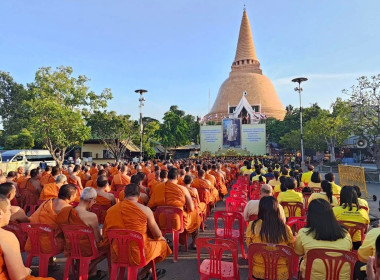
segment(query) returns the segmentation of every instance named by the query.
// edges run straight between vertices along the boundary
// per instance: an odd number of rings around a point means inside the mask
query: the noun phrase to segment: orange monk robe
[[[228,192],[228,191],[223,181],[223,179],[221,175],[218,172],[214,171],[210,171],[210,174],[214,176],[216,181],[216,186],[218,186],[218,190],[223,196],[227,194]]]
[[[49,174],[47,174],[44,176],[40,178],[40,180],[41,186],[45,186],[43,185],[48,184],[50,178],[53,177],[52,175],[48,173]]]
[[[198,204],[198,197],[196,193],[191,187],[187,187],[185,186],[188,190],[193,200],[193,201],[197,208],[199,213],[203,213],[201,214],[206,215],[207,207],[206,203],[204,202],[199,202]]]
[[[147,175],[147,180],[149,186],[149,182],[155,179],[156,175],[155,172],[152,172]]]
[[[49,184],[45,184],[40,194],[40,200],[46,200],[51,198],[55,198],[58,197],[59,189],[59,188],[56,183],[51,183]]]
[[[47,171],[44,171],[41,173],[41,177],[39,178],[41,178],[49,174]]]
[[[118,168],[116,167],[118,166],[115,166],[111,168],[110,172],[111,176],[113,176],[119,172]]]
[[[214,188],[204,180],[203,179],[195,178],[192,183],[191,186],[198,189],[208,189],[210,193],[210,203],[213,204],[219,200],[219,193],[217,189],[215,188]]]
[[[178,184],[184,186],[185,186],[184,179],[184,175],[183,177],[179,177],[178,180]]]
[[[111,186],[111,190],[114,191],[119,191],[119,189],[129,184],[130,184],[130,180],[131,178],[127,175],[125,175],[119,172],[120,173],[115,174],[112,181]]]
[[[146,167],[144,167],[142,171],[146,176],[152,172]]]
[[[137,172],[137,170],[133,168],[132,170],[131,168],[131,176],[135,175]]]
[[[156,180],[156,178],[153,178],[153,180],[148,181],[148,186],[147,186],[149,190],[150,195],[152,194],[153,190],[152,191],[152,186],[155,185],[161,181]]]
[[[148,207],[153,208],[160,206],[171,206],[179,208],[183,210],[184,227],[187,233],[191,233],[195,231],[199,228],[202,221],[201,217],[199,215],[198,209],[194,209],[194,211],[184,211],[186,203],[185,195],[182,189],[178,185],[171,182],[166,182],[165,184],[159,185],[149,200]],[[179,230],[179,220],[177,225]]]
[[[94,187],[93,184],[94,181],[92,180],[88,180],[85,185],[85,187],[91,187],[95,188],[96,190],[97,186],[97,185]]]
[[[71,207],[66,207],[64,208],[58,213],[57,218],[57,223],[59,226],[67,224],[70,225],[81,225],[86,226],[86,224],[82,221],[77,212],[74,208],[70,206]],[[91,256],[92,254],[92,250],[91,245],[88,239],[89,238],[83,238],[80,242],[81,251],[83,256]],[[70,241],[66,238],[64,248],[65,254],[66,256],[70,255],[71,250]],[[107,250],[108,248],[108,244],[103,241],[99,242],[97,245],[98,250]]]
[[[156,263],[163,261],[166,257],[172,253],[172,252],[165,240],[154,240],[148,236],[147,217],[145,213],[136,206],[133,202],[126,200],[115,205],[108,210],[103,227],[103,238],[105,242],[109,242],[107,232],[112,229],[125,229],[139,232],[143,236],[144,244],[144,250],[145,258],[147,263],[154,259]],[[135,247],[130,247],[129,250],[131,250],[130,254],[131,258],[130,261],[132,265],[136,265],[140,264],[140,256],[139,249]],[[114,262],[117,262],[118,256],[118,250],[117,245],[113,243],[111,246],[111,257]]]
[[[216,187],[216,180],[214,176],[209,173],[205,173],[205,179],[211,182],[212,186],[215,187]]]
[[[10,280],[7,270],[4,258],[4,253],[1,247],[0,248],[0,280]],[[25,280],[55,280],[54,278],[48,277],[37,277],[30,275],[26,277]]]
[[[69,175],[68,173],[67,170],[62,170],[62,174],[64,174],[68,179]]]
[[[57,246],[61,252],[63,251],[64,245],[64,240],[63,235],[61,231],[57,222],[57,215],[53,207],[53,199],[49,199],[41,204],[38,208],[33,214],[30,218],[30,222],[33,223],[47,224],[51,226],[54,230],[54,235]],[[44,253],[48,253],[52,252],[51,240],[47,234],[40,236],[41,248]],[[28,238],[25,248],[26,251],[31,251],[31,246],[30,241]]]
[[[19,186],[24,182],[28,180],[30,178],[25,176],[23,176],[23,175],[19,177],[16,182],[18,185]]]
[[[38,202],[40,195],[38,191],[33,185],[30,181],[32,179],[27,179],[29,180],[24,181],[19,187],[21,195],[20,200],[20,207],[24,208],[23,207],[28,204],[33,205],[39,204],[38,203]]]
[[[91,167],[90,170],[90,175],[93,175],[98,173],[98,169],[93,167]]]
[[[96,198],[96,205],[99,205],[111,207],[112,203],[110,199],[109,201],[109,199],[98,194]]]
[[[164,165],[162,165],[161,168],[161,170],[165,170],[168,171],[168,168]]]
[[[192,174],[193,175],[196,177],[198,177],[198,172],[195,170],[190,170],[190,171]]]
[[[91,179],[91,180],[95,180],[96,181],[98,176],[97,172],[96,174],[92,174]]]

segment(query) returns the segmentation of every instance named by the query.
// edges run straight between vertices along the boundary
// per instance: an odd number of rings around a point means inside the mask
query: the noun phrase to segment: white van
[[[10,150],[2,153],[1,155],[2,163],[14,163],[16,167],[23,166],[25,170],[30,170],[39,166],[40,162],[44,161],[48,166],[54,166],[57,164],[48,150]]]

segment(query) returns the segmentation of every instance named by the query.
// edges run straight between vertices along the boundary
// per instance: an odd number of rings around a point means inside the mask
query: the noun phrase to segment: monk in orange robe
[[[60,211],[66,207],[71,207],[70,203],[74,201],[77,194],[75,185],[70,184],[66,184],[61,186],[57,198],[49,199],[42,203],[30,218],[30,222],[33,223],[47,224],[51,226],[54,230],[54,234],[56,242],[57,247],[62,251],[64,246],[64,240],[63,235],[58,225],[57,220],[57,216]],[[49,253],[52,251],[52,247],[50,239],[48,235],[41,235],[40,239],[42,251],[45,253]],[[30,240],[28,238],[25,248],[25,250],[29,252],[31,248]],[[62,174],[61,176],[66,176]]]
[[[81,178],[79,177],[80,167],[79,165],[76,165],[73,170],[71,174],[69,174],[68,179],[68,183],[73,184],[78,186],[80,190],[83,190],[83,187],[81,183]]]
[[[57,198],[60,189],[63,185],[67,184],[67,178],[65,175],[61,174],[57,176],[56,181],[57,182],[45,184],[41,192],[40,196],[40,200],[47,200],[53,198]]]
[[[91,180],[91,175],[89,171],[89,169],[86,165],[83,169],[83,173],[81,173],[80,178],[81,178],[82,186],[85,186],[88,180]]]
[[[27,280],[40,280],[45,279],[54,280],[54,278],[46,277],[35,277],[31,275],[31,269],[24,266],[20,250],[20,245],[18,240],[15,235],[11,232],[1,228],[8,225],[11,214],[10,210],[11,206],[9,200],[4,196],[0,194],[0,280],[24,279]]]
[[[102,252],[109,249],[107,243],[103,242],[99,227],[98,219],[96,215],[88,210],[96,203],[97,194],[95,189],[91,188],[85,188],[81,194],[80,201],[77,207],[65,207],[58,213],[57,218],[57,223],[59,226],[68,224],[69,225],[84,225],[92,228],[95,237],[96,245],[99,251]],[[88,239],[84,239],[80,241],[81,247],[81,251],[83,256],[92,256],[92,248],[90,243]],[[91,277],[97,275],[97,264],[105,258],[105,254],[97,259],[93,260],[90,264],[88,276]],[[70,241],[66,238],[64,249],[65,255],[69,255],[71,251]]]
[[[159,168],[157,165],[158,169],[153,173],[149,174],[149,175],[153,174],[155,175],[153,179],[149,180],[148,181],[148,186],[147,186],[149,190],[150,195],[152,195],[153,191],[153,186],[160,182],[161,182],[160,176],[160,172],[161,173]],[[166,172],[166,174],[164,178],[164,179],[167,178],[167,173],[166,171],[163,172]]]
[[[113,176],[113,179],[111,183],[111,190],[116,192],[120,192],[122,188],[129,184],[131,179],[127,174],[128,171],[127,166],[123,165],[118,173]]]
[[[52,176],[51,167],[48,166],[47,165],[43,174],[41,174],[40,180],[41,186],[43,186],[48,183],[49,180]]]
[[[210,204],[215,204],[219,199],[219,193],[217,189],[213,187],[209,181],[205,179],[205,171],[202,169],[200,169],[198,173],[199,177],[194,179],[192,184],[191,186],[197,189],[204,189],[209,191],[210,193]]]
[[[97,205],[101,205],[110,207],[116,203],[114,195],[112,193],[108,193],[109,190],[110,192],[110,187],[107,176],[101,175],[103,176],[98,177],[97,182],[97,190],[96,188],[97,196],[96,201]]]
[[[185,185],[184,185],[188,190],[192,198],[196,208],[198,209],[198,212],[205,216],[207,211],[207,204],[204,202],[202,202],[200,201],[198,192],[196,188],[191,187],[193,180],[192,176],[188,175],[185,175],[184,180]]]
[[[32,169],[30,173],[32,177],[19,186],[20,194],[20,204],[19,202],[20,207],[24,208],[24,206],[29,204],[32,205],[36,205],[38,202],[42,188],[39,180],[40,176],[40,172],[36,169]]]
[[[178,184],[184,186],[185,184],[184,182],[185,172],[182,168],[179,173]]]
[[[103,235],[104,241],[108,243],[109,239],[107,234],[110,229],[124,229],[136,231],[143,236],[145,257],[148,265],[141,270],[139,274],[139,279],[143,279],[151,268],[151,260],[155,260],[156,263],[164,260],[172,252],[161,232],[156,222],[152,211],[147,207],[137,202],[140,195],[140,187],[136,184],[130,183],[124,190],[125,200],[110,208],[107,213],[103,227]],[[133,246],[127,249],[130,250],[130,261],[132,265],[138,265],[140,262],[140,258],[139,249]],[[117,261],[119,248],[117,248],[117,244],[111,242],[111,256],[113,261]],[[161,270],[157,272],[159,277],[164,276],[166,270]]]
[[[142,185],[143,180],[141,176],[138,174],[134,174],[131,179],[131,183],[137,184],[140,188],[140,196],[138,202],[144,205],[145,205],[148,203],[149,199],[146,188]],[[122,189],[124,190],[120,192],[119,197],[119,201],[123,201],[124,199],[124,191],[125,187]]]
[[[224,197],[228,192],[228,191],[224,183],[224,179],[221,174],[217,171],[217,167],[216,165],[212,165],[212,169],[210,172],[210,174],[214,176],[216,180],[216,185],[218,186],[218,190],[221,196]]]
[[[91,167],[90,170],[90,175],[93,175],[98,173],[97,163],[93,162]]]
[[[159,206],[172,206],[177,207],[183,210],[183,215],[185,231],[180,235],[180,241],[183,245],[185,240],[185,235],[190,234],[192,235],[192,239],[191,248],[195,248],[195,241],[198,235],[198,230],[202,221],[197,208],[195,210],[194,204],[187,188],[183,186],[177,184],[178,180],[178,169],[174,168],[171,168],[168,173],[168,181],[163,185],[165,186],[160,185],[154,192],[151,197],[148,203],[148,207],[154,209]]]
[[[29,218],[26,215],[23,209],[18,206],[12,204],[11,209],[11,214],[10,221],[20,223],[25,223],[29,222]],[[5,182],[5,183],[0,184],[0,195],[2,195],[6,197],[11,201],[15,198],[16,194],[16,190],[15,185],[9,182]]]
[[[149,183],[157,178],[157,172],[159,177],[160,167],[157,165],[155,165],[154,168],[154,172],[152,172],[147,175],[147,179],[148,187],[149,189]]]

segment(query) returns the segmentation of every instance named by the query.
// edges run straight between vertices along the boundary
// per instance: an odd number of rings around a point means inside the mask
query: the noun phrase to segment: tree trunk
[[[331,145],[330,148],[330,162],[335,162],[336,160],[335,153],[335,149],[334,145]]]
[[[167,157],[167,147],[165,147],[165,151],[164,158],[166,161]]]

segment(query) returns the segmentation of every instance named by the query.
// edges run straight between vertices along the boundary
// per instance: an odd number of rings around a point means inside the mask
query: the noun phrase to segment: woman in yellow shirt
[[[368,226],[370,220],[368,214],[365,210],[360,208],[357,197],[357,194],[352,186],[345,186],[341,189],[340,198],[340,206],[334,207],[333,210],[335,216],[338,221],[347,222],[347,225],[349,225],[349,222],[354,222],[361,223]],[[355,251],[360,247],[361,243],[361,232],[357,231],[353,237],[353,247]]]
[[[247,246],[253,243],[268,243],[284,245],[293,247],[294,239],[290,227],[286,225],[281,217],[277,200],[271,196],[261,198],[259,205],[258,219],[250,222],[246,232],[246,242]],[[253,255],[253,278],[264,279],[265,273],[265,268],[264,261],[261,255]],[[287,263],[285,259],[279,259],[278,268],[277,280],[283,280],[291,278],[288,275]]]
[[[282,190],[280,189],[281,183],[279,179],[280,175],[278,171],[274,171],[274,179],[271,180],[267,183],[273,187],[275,193],[278,193]]]
[[[309,205],[311,201],[315,199],[323,199],[330,203],[333,207],[338,205],[337,197],[333,196],[332,187],[331,183],[329,181],[325,180],[324,179],[321,183],[321,186],[323,191],[319,193],[312,193],[308,200]]]
[[[361,191],[359,187],[355,185],[353,187],[357,194],[359,206],[367,211],[367,213],[369,213],[369,209],[368,202],[365,200],[361,198]],[[363,208],[364,207],[366,208]]]
[[[322,178],[320,174],[320,173],[315,171],[315,173],[314,171],[311,177],[311,180],[308,185],[308,187],[312,189],[313,191],[313,188],[319,189],[321,188],[321,184]]]
[[[305,256],[300,265],[300,272],[302,273],[302,277],[305,278],[307,252],[312,249],[329,249],[350,251],[352,247],[352,243],[351,238],[347,230],[337,222],[330,205],[325,199],[315,199],[310,203],[308,208],[307,223],[306,227],[299,230],[295,243],[295,253],[300,256]],[[315,260],[312,265],[311,280],[327,279],[324,263],[320,260]],[[340,278],[336,280],[350,279],[350,268],[348,264],[345,264],[340,273]]]

